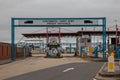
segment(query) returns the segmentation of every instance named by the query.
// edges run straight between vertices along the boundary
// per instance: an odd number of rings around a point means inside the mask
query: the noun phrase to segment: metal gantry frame
[[[103,55],[103,59],[106,59],[106,17],[102,17],[98,18],[11,18],[11,60],[15,60],[15,27],[52,27],[50,26],[55,27],[96,27],[94,26],[98,27],[102,27],[103,34],[102,32],[103,40],[103,50],[102,51]],[[94,24],[88,25],[84,24],[78,25],[19,25],[17,24],[16,26],[15,21],[17,21],[18,20],[102,20],[102,24],[92,25]]]

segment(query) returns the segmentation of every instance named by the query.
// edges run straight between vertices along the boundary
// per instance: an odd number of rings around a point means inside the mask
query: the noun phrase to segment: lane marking
[[[68,68],[64,70],[62,71],[64,72],[68,72],[66,71],[74,70],[74,68]]]

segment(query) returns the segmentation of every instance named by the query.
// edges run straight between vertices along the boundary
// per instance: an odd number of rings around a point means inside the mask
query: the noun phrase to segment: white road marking
[[[68,68],[64,70],[62,71],[64,72],[68,72],[66,71],[74,70],[74,68]]]

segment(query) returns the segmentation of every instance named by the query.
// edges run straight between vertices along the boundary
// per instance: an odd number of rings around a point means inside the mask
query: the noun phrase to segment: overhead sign
[[[87,19],[85,20],[18,20],[18,25],[42,25],[40,26],[45,25],[43,26],[48,25],[98,25],[98,20]]]

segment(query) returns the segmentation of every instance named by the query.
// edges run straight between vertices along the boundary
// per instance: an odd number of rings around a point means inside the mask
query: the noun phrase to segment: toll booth
[[[77,51],[80,55],[80,57],[90,56],[93,55],[94,51],[96,50],[98,50],[92,47],[91,36],[89,35],[85,35],[77,37],[76,41],[77,43],[76,44],[77,46],[76,47]]]

